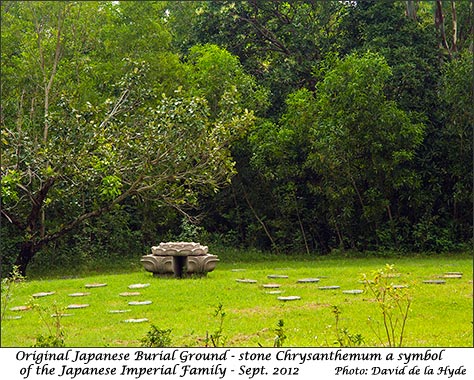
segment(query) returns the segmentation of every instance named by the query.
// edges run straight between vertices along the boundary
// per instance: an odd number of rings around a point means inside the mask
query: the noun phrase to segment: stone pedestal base
[[[152,254],[143,256],[141,260],[145,269],[150,272],[151,272],[157,277],[175,277],[179,278],[195,276],[205,276],[209,272],[214,270],[219,260],[217,256],[209,254],[201,255],[176,256],[166,255],[158,255]]]

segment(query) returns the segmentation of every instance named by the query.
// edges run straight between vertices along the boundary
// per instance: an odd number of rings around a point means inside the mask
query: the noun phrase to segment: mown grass
[[[206,346],[206,338],[219,329],[219,319],[213,313],[221,303],[225,313],[222,331],[226,346],[269,347],[273,346],[278,320],[284,320],[285,346],[314,347],[335,345],[336,336],[333,306],[337,306],[341,313],[339,325],[351,334],[360,334],[364,339],[363,346],[382,346],[386,343],[376,335],[377,325],[368,318],[381,321],[378,305],[368,293],[356,295],[343,294],[341,290],[365,288],[360,282],[362,273],[368,274],[388,264],[394,264],[401,277],[392,279],[394,283],[409,285],[408,291],[412,299],[403,345],[409,347],[472,347],[473,341],[472,258],[465,256],[438,256],[434,257],[389,258],[351,258],[299,259],[268,257],[264,260],[249,261],[225,260],[205,278],[180,279],[166,278],[155,278],[149,273],[135,266],[127,273],[121,271],[116,274],[82,275],[78,278],[56,278],[32,279],[17,285],[8,307],[30,304],[33,293],[55,290],[54,295],[33,300],[37,304],[51,312],[74,303],[89,303],[89,308],[67,311],[75,315],[61,319],[66,345],[74,347],[138,347],[152,324],[162,329],[171,329],[172,346]],[[48,333],[36,309],[19,312],[8,311],[7,316],[22,315],[20,320],[5,319],[2,323],[1,343],[3,347],[28,347],[34,344],[38,335]],[[277,295],[267,294],[262,283],[281,283],[282,296],[297,295],[301,300],[287,302],[277,301]],[[425,285],[422,280],[439,278],[445,272],[463,272],[462,279],[447,279],[444,285]],[[135,283],[151,283],[148,288],[140,289],[141,296],[126,298],[118,295],[129,290],[128,285]],[[129,300],[151,300],[153,304],[144,306],[128,306]],[[83,285],[96,282],[107,283],[106,288],[86,289]],[[138,324],[123,323],[127,318],[147,318],[149,322]],[[320,283],[299,284],[297,279],[319,277]],[[256,284],[237,283],[237,278],[249,278],[257,280]],[[91,292],[88,296],[77,298],[68,296],[71,292]],[[267,279],[268,274],[286,274],[288,279]],[[341,289],[321,291],[317,286],[338,285]],[[127,314],[109,314],[113,309],[130,309]]]

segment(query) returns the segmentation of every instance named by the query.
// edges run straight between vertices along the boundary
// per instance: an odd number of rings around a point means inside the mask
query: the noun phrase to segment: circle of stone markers
[[[140,292],[123,292],[118,294],[123,297],[133,296],[137,296],[141,294]]]
[[[324,290],[331,290],[340,289],[340,286],[321,286],[317,289]]]
[[[444,284],[447,282],[444,280],[424,280],[423,283],[428,284]]]
[[[267,275],[267,278],[276,279],[287,279],[288,277],[288,275],[270,274],[272,275]]]
[[[278,297],[278,300],[283,301],[292,301],[299,300],[302,298],[299,296],[282,296]]]
[[[70,297],[80,297],[90,295],[90,293],[88,292],[79,292],[75,293],[69,294]]]
[[[318,278],[305,278],[297,280],[297,283],[315,283],[320,281],[320,279]]]
[[[123,322],[128,323],[139,323],[146,322],[149,320],[146,318],[142,318],[140,319],[128,319],[123,321]]]
[[[132,284],[127,287],[130,289],[139,289],[148,287],[151,285],[148,283],[144,284]]]
[[[363,290],[357,289],[353,289],[355,290],[343,290],[342,293],[347,294],[359,294],[363,293]]]
[[[89,304],[72,304],[67,306],[67,309],[80,309],[89,307]]]
[[[257,280],[251,279],[236,279],[237,282],[242,283],[257,283]]]
[[[93,283],[91,284],[87,284],[86,283],[85,288],[96,288],[108,286],[107,285],[106,283]]]
[[[49,292],[42,292],[36,293],[32,295],[35,298],[39,298],[49,296],[55,294],[55,292],[53,291]]]
[[[148,300],[146,301],[132,301],[128,303],[131,306],[133,306],[148,305],[152,303],[153,302]]]

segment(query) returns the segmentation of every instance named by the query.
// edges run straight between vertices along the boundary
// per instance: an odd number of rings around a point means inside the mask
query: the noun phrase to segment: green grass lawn
[[[363,346],[382,346],[383,342],[377,336],[381,314],[371,293],[345,294],[341,290],[364,289],[360,274],[368,273],[393,263],[400,276],[392,279],[394,284],[407,285],[412,302],[407,322],[403,345],[409,347],[464,347],[473,345],[473,307],[472,258],[464,256],[441,256],[420,258],[362,258],[298,260],[278,258],[265,261],[232,263],[223,261],[207,277],[189,279],[155,278],[149,273],[135,267],[129,273],[83,276],[79,278],[30,280],[17,285],[7,308],[30,304],[33,293],[55,291],[53,295],[35,299],[35,303],[47,310],[45,319],[49,325],[54,321],[50,314],[71,304],[90,304],[88,308],[65,311],[74,315],[60,319],[67,347],[137,347],[153,324],[162,329],[171,329],[172,346],[205,346],[207,336],[219,330],[220,317],[215,315],[216,308],[221,304],[224,312],[222,334],[225,338],[225,346],[273,347],[278,320],[284,320],[285,346],[312,347],[333,346],[337,336],[333,306],[337,306],[340,312],[339,326],[352,335],[360,334],[364,340]],[[39,334],[48,335],[46,323],[41,320],[39,311],[35,308],[25,311],[8,311],[1,327],[1,343],[3,347],[31,347]],[[300,296],[301,300],[282,302],[261,286],[266,283],[281,283],[282,296]],[[447,279],[444,285],[424,284],[424,280],[437,278],[446,272],[463,272],[462,279]],[[141,296],[123,297],[118,293],[130,291],[128,284],[149,283],[149,287],[140,290]],[[130,300],[151,300],[153,304],[142,306],[128,306]],[[132,324],[122,322],[130,318],[147,318],[149,322]],[[83,286],[89,283],[107,283],[106,287],[87,289]],[[319,283],[296,283],[301,278],[320,278]],[[319,290],[318,286],[339,285],[337,290]],[[287,279],[267,279],[270,274],[288,275]],[[256,284],[236,282],[240,278],[256,279]],[[91,292],[85,297],[69,297],[70,293]],[[129,309],[125,314],[110,314],[109,310]],[[22,319],[9,319],[19,315]]]

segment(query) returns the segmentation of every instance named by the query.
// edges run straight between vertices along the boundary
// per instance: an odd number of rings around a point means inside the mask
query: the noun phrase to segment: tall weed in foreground
[[[340,321],[342,312],[337,305],[333,305],[331,311],[334,316],[335,321],[334,326],[334,331],[336,338],[332,343],[341,347],[348,347],[361,346],[364,342],[364,337],[360,333],[355,334],[350,332],[346,327],[340,327]],[[330,325],[329,328],[333,328]]]
[[[277,327],[273,330],[276,334],[275,338],[274,339],[274,343],[273,347],[277,348],[281,348],[287,338],[287,336],[284,329],[284,322],[281,318],[277,323]]]
[[[14,290],[17,285],[25,279],[19,272],[18,266],[13,267],[11,276],[6,277],[2,279],[1,284],[1,322],[5,319],[7,309],[9,304],[12,299]]]
[[[210,335],[206,332],[205,346],[208,347],[212,344],[212,347],[224,347],[226,338],[223,334],[223,326],[224,320],[226,316],[226,312],[224,310],[222,303],[219,303],[214,312],[214,317],[219,318],[218,327],[214,333]]]
[[[160,329],[156,326],[152,324],[150,329],[147,333],[145,337],[140,340],[141,344],[141,347],[158,348],[162,348],[171,347],[172,340],[170,335],[172,330],[170,329]]]
[[[33,308],[38,311],[40,319],[43,325],[47,330],[47,335],[39,334],[36,338],[36,343],[31,347],[40,347],[44,348],[49,347],[65,347],[65,334],[61,323],[61,319],[63,316],[64,309],[60,307],[54,302],[50,307],[46,307],[36,304],[32,304]]]
[[[381,333],[380,322],[369,317],[369,322],[371,322],[371,327],[382,345],[390,347],[402,347],[405,329],[412,301],[412,299],[407,289],[394,286],[393,282],[393,278],[397,276],[394,266],[387,264],[384,268],[374,271],[370,277],[363,275],[363,280],[366,291],[374,296],[376,302],[381,315],[382,332]],[[373,325],[378,324],[377,329]]]

